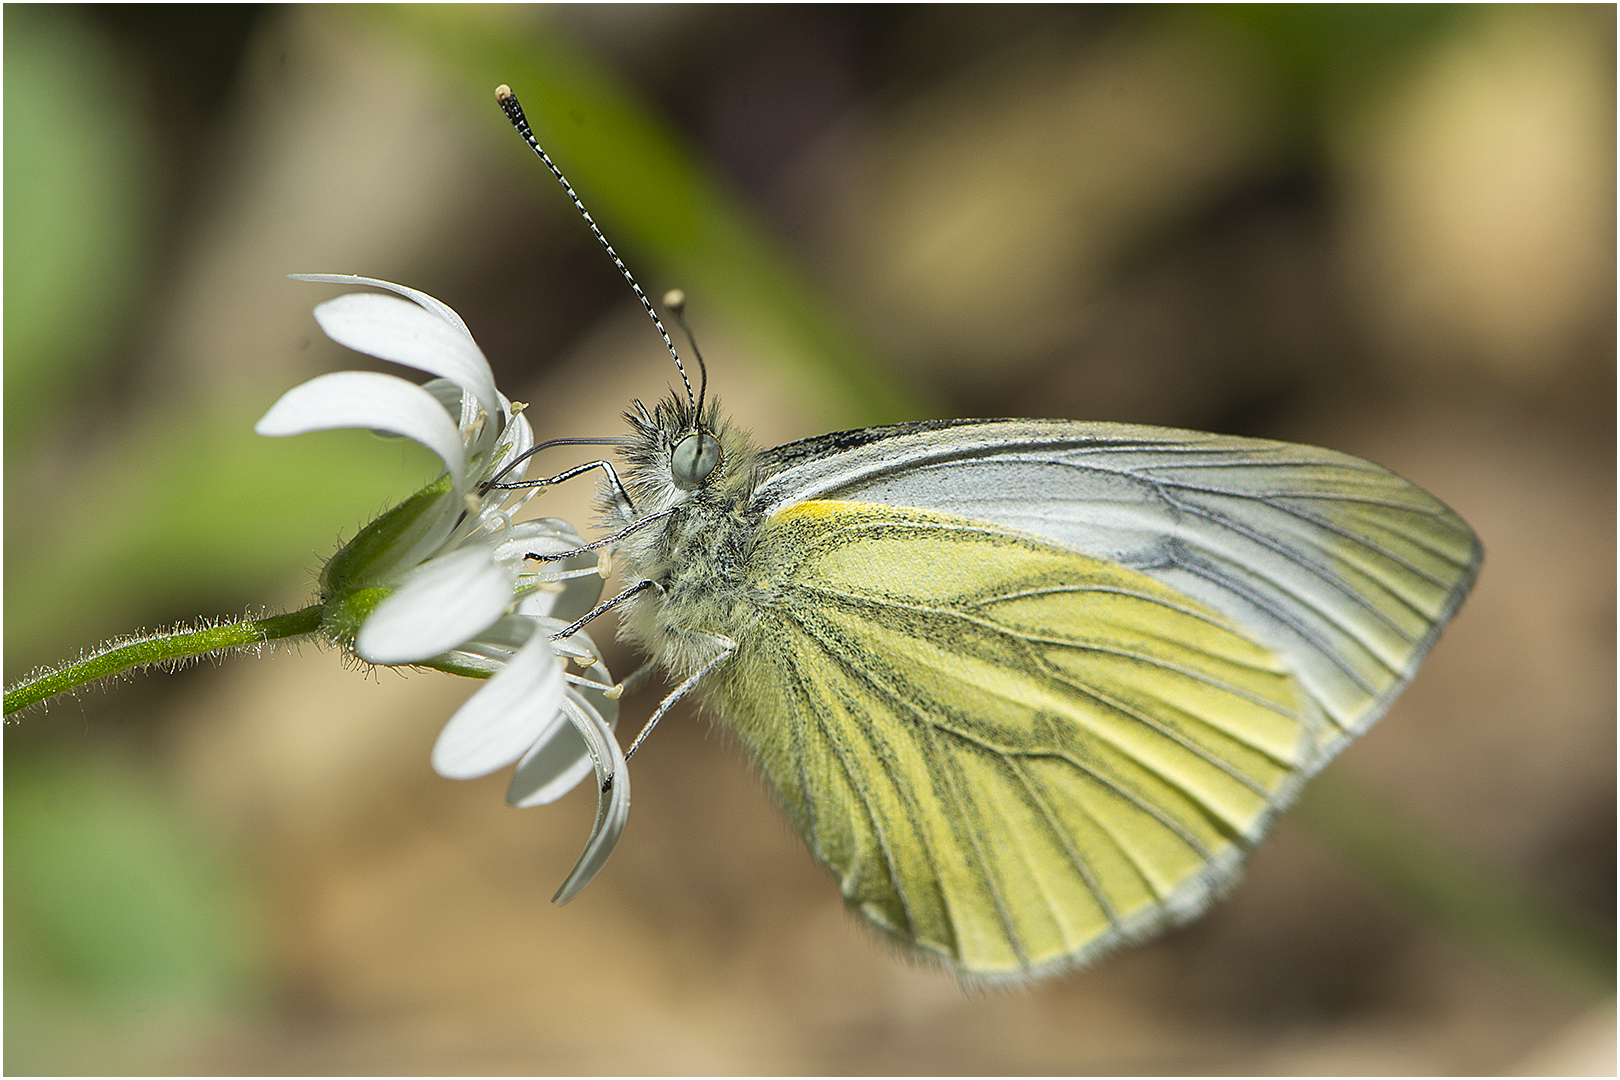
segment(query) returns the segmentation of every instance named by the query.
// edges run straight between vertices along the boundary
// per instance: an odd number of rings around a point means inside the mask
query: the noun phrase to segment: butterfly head
[[[693,402],[675,394],[650,409],[638,401],[626,415],[631,431],[623,450],[630,467],[627,484],[641,512],[655,512],[692,500],[746,494],[752,480],[755,451],[748,436],[720,416],[719,404],[711,399],[700,414]]]

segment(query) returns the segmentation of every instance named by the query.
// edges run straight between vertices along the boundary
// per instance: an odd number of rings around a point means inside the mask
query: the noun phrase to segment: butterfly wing
[[[1154,427],[1096,423],[1017,421],[959,421],[904,425],[835,434],[779,448],[768,455],[753,506],[766,517],[807,500],[832,499],[927,509],[1008,527],[1137,571],[1210,607],[1281,654],[1333,729],[1319,743],[1313,770],[1378,718],[1410,677],[1468,591],[1479,567],[1483,549],[1467,523],[1437,499],[1380,466],[1342,453],[1307,446]]]
[[[881,505],[815,500],[785,508],[767,519],[755,550],[747,591],[754,624],[709,691],[749,747],[815,855],[836,873],[849,904],[889,935],[982,982],[1021,979],[1084,961],[1103,949],[1197,914],[1298,783],[1315,754],[1324,721],[1283,657],[1222,615],[1141,573],[989,523]]]

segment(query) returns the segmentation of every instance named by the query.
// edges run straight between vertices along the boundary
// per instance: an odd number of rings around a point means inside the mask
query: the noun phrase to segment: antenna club
[[[684,309],[687,297],[683,290],[676,288],[672,288],[665,293],[662,299],[665,307],[671,311],[679,313]]]
[[[496,88],[495,93],[497,101],[503,103],[512,98],[513,94],[509,86],[505,84],[501,84]]]

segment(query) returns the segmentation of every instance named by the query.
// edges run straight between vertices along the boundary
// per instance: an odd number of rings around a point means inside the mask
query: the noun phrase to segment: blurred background
[[[673,377],[660,344],[606,257],[494,105],[494,85],[512,84],[539,134],[651,295],[682,285],[721,399],[766,445],[873,422],[955,415],[1067,417],[1167,424],[1318,443],[1378,460],[1436,493],[1476,526],[1488,553],[1478,586],[1408,692],[1282,819],[1231,896],[1195,925],[1028,991],[964,995],[948,975],[909,965],[856,926],[724,733],[678,712],[636,758],[635,814],[607,871],[566,909],[548,903],[590,830],[592,794],[522,813],[503,805],[505,776],[452,784],[427,765],[434,732],[473,686],[441,673],[362,672],[313,645],[94,688],[5,728],[5,1062],[8,1073],[1372,1073],[1613,1072],[1615,864],[1615,10],[1611,7],[626,7],[399,9],[7,6],[4,11],[5,678],[113,635],[199,616],[301,607],[337,543],[434,474],[425,451],[355,432],[260,440],[250,425],[285,388],[323,371],[376,365],[325,340],[309,310],[341,289],[285,281],[287,272],[358,272],[424,288],[458,309],[543,436],[616,434],[627,402],[661,396]],[[576,482],[530,505],[587,525],[589,485]],[[625,700],[628,725],[655,705],[657,685]]]

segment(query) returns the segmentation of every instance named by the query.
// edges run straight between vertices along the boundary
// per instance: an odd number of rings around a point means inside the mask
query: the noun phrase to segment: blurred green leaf
[[[252,970],[255,942],[243,897],[208,846],[168,803],[156,779],[138,774],[127,762],[80,755],[7,762],[4,806],[7,956],[17,947],[59,983],[94,1005],[116,1008],[148,1007],[165,1002],[194,1004],[225,1000],[244,988]],[[8,1006],[23,987],[8,978]]]
[[[4,9],[4,261],[5,449],[14,463],[43,419],[107,357],[110,340],[139,290],[139,271],[153,217],[150,134],[112,50],[80,13],[69,7],[23,5]]]
[[[824,412],[854,426],[931,416],[938,407],[888,373],[733,192],[604,66],[595,62],[556,27],[542,24],[523,33],[491,18],[470,17],[461,9],[409,6],[378,10],[380,15],[407,35],[448,80],[447,97],[478,103],[504,129],[493,95],[496,85],[508,83],[521,101],[537,136],[576,188],[611,240],[644,269],[644,287],[655,279],[678,285],[769,346],[761,352],[781,359],[790,369],[778,373],[820,400]],[[523,157],[545,199],[563,200],[551,175],[523,149],[515,134],[498,130],[514,159]]]

